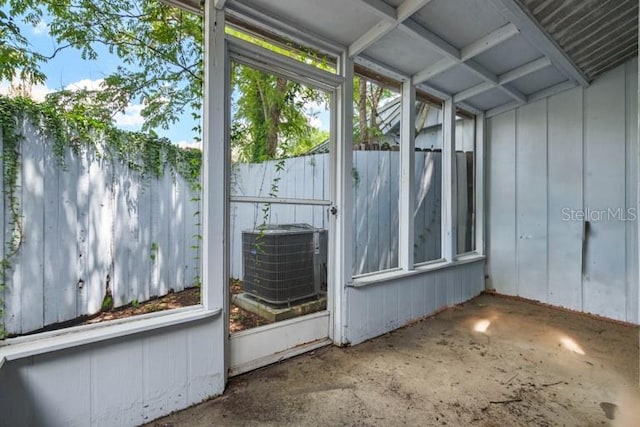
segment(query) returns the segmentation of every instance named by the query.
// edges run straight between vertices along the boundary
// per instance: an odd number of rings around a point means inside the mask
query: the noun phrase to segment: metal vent
[[[242,232],[243,261],[243,290],[261,300],[275,304],[285,304],[318,295],[326,284],[327,242],[327,230],[315,228],[307,224],[284,224],[280,225],[271,225],[258,229],[246,230]]]

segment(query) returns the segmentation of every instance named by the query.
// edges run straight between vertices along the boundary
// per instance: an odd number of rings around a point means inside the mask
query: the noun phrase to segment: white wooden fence
[[[4,328],[9,335],[26,333],[57,323],[98,312],[109,287],[116,307],[136,301],[140,302],[194,285],[199,279],[199,203],[186,179],[166,172],[160,179],[144,176],[105,154],[105,144],[98,143],[96,148],[77,155],[67,151],[62,169],[52,150],[52,142],[25,122],[22,126],[22,133],[25,137],[20,146],[21,165],[17,190],[20,208],[23,236],[17,256],[10,260],[11,268],[6,288],[0,295],[4,303]],[[2,200],[2,209],[4,221],[0,221],[0,233],[7,241],[12,219]],[[4,258],[5,245],[1,245],[0,257]]]
[[[392,268],[398,266],[399,151],[355,151],[353,171],[354,191],[354,275]],[[258,164],[235,164],[232,174],[232,196],[267,197],[273,192],[280,198],[291,198],[325,200],[330,200],[328,153],[284,160],[282,170],[278,171],[277,161],[269,161]],[[441,151],[418,151],[415,156],[416,195],[414,256],[417,263],[440,258],[441,232]],[[238,202],[231,204],[231,276],[242,278],[242,231],[252,229],[266,221],[263,212],[264,204]],[[328,228],[327,206],[272,204],[268,210],[267,224],[306,223],[319,228]],[[467,171],[466,153],[459,152],[457,157],[458,177],[458,247],[464,248],[466,239],[471,231],[467,222],[467,175],[473,171]]]
[[[4,303],[4,329],[11,334],[26,333],[100,311],[108,286],[116,307],[181,290],[199,281],[199,202],[184,178],[166,173],[159,179],[147,177],[104,154],[104,144],[78,155],[67,151],[64,170],[60,168],[49,140],[25,123],[22,132],[26,137],[21,145],[21,169],[18,188],[23,236],[18,256],[11,260],[12,267],[6,289],[0,295]],[[398,264],[398,245],[399,153],[392,151],[355,151],[353,168],[354,203],[354,275],[393,268]],[[272,192],[281,198],[330,200],[328,153],[283,160],[278,171],[277,161],[235,165],[232,174],[232,195],[268,197]],[[416,153],[415,260],[421,262],[440,258],[441,155],[439,151]],[[242,278],[242,230],[252,229],[264,222],[264,205],[252,203],[231,203],[231,276]],[[272,204],[267,211],[267,224],[307,223],[319,228],[328,228],[327,206]],[[459,235],[466,236],[466,158],[461,152],[458,159],[458,177]],[[0,234],[8,240],[10,216],[3,204]],[[4,244],[0,254],[4,258]]]

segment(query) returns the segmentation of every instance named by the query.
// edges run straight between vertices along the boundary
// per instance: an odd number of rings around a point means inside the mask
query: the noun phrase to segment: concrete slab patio
[[[636,425],[640,418],[638,328],[516,300],[483,294],[472,301],[363,344],[348,348],[329,347],[232,379],[224,395],[152,423],[153,426],[238,426],[242,425],[293,426],[340,425],[355,426],[437,425],[460,426],[556,426]]]

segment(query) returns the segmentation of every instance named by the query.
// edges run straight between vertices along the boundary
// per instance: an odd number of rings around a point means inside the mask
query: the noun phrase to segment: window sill
[[[97,324],[80,326],[28,336],[9,339],[0,344],[0,369],[5,362],[97,342],[167,327],[196,321],[217,316],[221,313],[223,309],[207,310],[200,306],[196,306],[173,310],[169,313],[165,312],[156,312],[125,319],[120,319]]]
[[[383,284],[390,281],[412,276],[419,275],[439,270],[476,262],[482,261],[486,259],[485,255],[481,255],[474,253],[471,253],[456,257],[453,261],[437,261],[415,267],[411,270],[399,270],[362,277],[354,278],[353,282],[346,287],[359,288],[379,284]]]

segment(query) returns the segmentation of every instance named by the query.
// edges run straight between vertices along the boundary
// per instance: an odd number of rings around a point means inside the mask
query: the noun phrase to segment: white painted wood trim
[[[418,84],[426,81],[440,74],[456,65],[457,63],[456,61],[450,58],[443,58],[438,61],[434,64],[423,70],[418,72],[412,77],[414,84]]]
[[[229,301],[228,297],[230,242],[229,235],[229,214],[228,199],[230,171],[229,126],[228,120],[230,107],[230,67],[225,35],[225,12],[216,8],[212,0],[205,3],[204,66],[203,127],[202,217],[202,303],[206,309],[221,306],[224,314],[224,326],[219,329],[220,335],[210,337],[224,346],[225,367],[227,365],[228,349],[227,345]],[[223,373],[226,379],[226,368]]]
[[[475,252],[481,255],[486,255],[485,241],[486,219],[485,210],[485,186],[486,179],[485,175],[486,149],[486,123],[484,114],[477,114],[475,120],[475,162],[474,166],[475,170],[475,207],[474,211],[475,215]]]
[[[484,255],[480,255],[476,253],[470,253],[458,256],[452,261],[443,260],[433,261],[420,265],[415,266],[413,270],[407,271],[401,270],[397,270],[373,274],[356,278],[349,286],[351,288],[360,288],[372,285],[379,285],[387,283],[391,281],[444,269],[453,268],[462,265],[477,262],[484,262],[486,258]]]
[[[503,85],[532,73],[552,65],[550,60],[545,57],[543,57],[504,73],[498,76],[498,84]],[[484,82],[453,95],[456,102],[460,102],[474,96],[487,91],[495,87],[495,85],[488,82]]]
[[[399,240],[398,249],[399,267],[405,271],[412,270],[414,265],[414,216],[415,194],[415,98],[415,88],[410,81],[402,83],[400,143],[400,190],[399,213]]]
[[[330,315],[329,311],[324,311],[239,332],[231,335],[229,339],[229,344],[231,352],[229,367],[230,374],[235,375],[291,357],[302,352],[311,350],[308,345],[325,345],[330,343],[327,334]]]
[[[215,8],[212,1],[206,3],[205,16],[205,50],[204,79],[203,167],[202,224],[203,260],[216,260],[212,262],[202,262],[202,301],[205,308],[223,305],[225,300],[225,285],[228,281],[227,266],[228,219],[227,210],[228,176],[229,154],[227,136],[227,103],[219,100],[227,100],[229,79],[224,30],[224,13]]]
[[[6,340],[0,347],[0,369],[4,362],[56,351],[154,330],[216,317],[222,313],[222,309],[206,310],[201,306],[184,308],[169,312],[159,312],[90,325],[85,325],[52,332]]]
[[[483,53],[492,48],[506,41],[520,32],[517,27],[511,23],[505,25],[464,47],[460,51],[461,60],[464,61],[468,60]]]
[[[233,60],[247,65],[273,73],[279,74],[292,79],[309,85],[315,88],[326,91],[331,91],[339,86],[342,82],[342,77],[311,65],[306,64],[256,45],[237,38],[231,35],[227,35],[229,50]]]
[[[226,13],[239,19],[280,36],[298,43],[301,45],[310,47],[321,53],[337,58],[346,47],[336,42],[327,39],[306,29],[301,29],[297,24],[263,10],[255,5],[250,6],[238,1],[230,1],[225,8]]]
[[[547,57],[543,57],[513,69],[504,73],[499,76],[499,83],[502,84],[508,83],[515,80],[537,71],[543,69],[552,65],[551,61]]]
[[[638,106],[638,132],[637,137],[639,138],[635,141],[637,148],[637,156],[636,160],[637,166],[637,173],[636,182],[638,182],[637,188],[636,203],[636,213],[640,213],[640,65],[638,71],[638,86],[637,90]],[[638,278],[640,278],[640,227],[637,227],[637,234],[636,238],[638,242],[637,254],[638,260],[637,259]],[[640,291],[638,294],[638,316],[637,318],[640,323]],[[639,26],[640,24],[640,11],[639,13]],[[639,44],[640,42],[640,32],[639,34]],[[637,286],[640,286],[638,283]]]
[[[495,87],[494,83],[488,82],[484,82],[477,85],[462,91],[454,95],[454,102],[461,102],[466,100],[481,93],[485,92]]]
[[[397,26],[432,0],[406,0],[394,10],[395,19],[391,20],[388,16],[385,16],[365,33],[353,42],[348,48],[349,56],[353,57],[359,54],[397,27]]]
[[[248,203],[271,204],[305,205],[324,206],[330,206],[332,202],[328,200],[310,199],[284,198],[272,197],[264,197],[242,196],[230,196],[230,202],[235,203]]]
[[[441,238],[442,249],[441,254],[444,259],[451,262],[456,254],[457,239],[456,226],[457,222],[456,211],[457,198],[456,193],[456,184],[457,182],[455,144],[455,119],[456,113],[454,100],[450,98],[444,101],[443,112],[443,138],[442,161],[442,212],[441,225],[442,227]]]
[[[334,199],[338,210],[333,228],[335,237],[330,245],[334,251],[330,261],[333,265],[333,279],[331,283],[333,294],[331,299],[333,304],[332,319],[332,333],[331,337],[335,343],[343,344],[346,338],[347,318],[347,297],[346,286],[352,281],[354,236],[353,229],[353,179],[352,175],[353,163],[353,93],[354,63],[345,50],[339,61],[340,74],[343,78],[343,83],[338,90],[335,102],[335,106],[332,110],[332,123],[335,123],[335,177],[334,181],[335,195]]]

